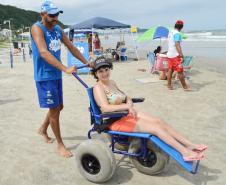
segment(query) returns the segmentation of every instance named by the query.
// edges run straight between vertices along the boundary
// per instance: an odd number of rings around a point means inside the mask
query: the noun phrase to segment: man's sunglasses
[[[52,18],[59,16],[59,12],[55,14],[48,14],[49,17]]]

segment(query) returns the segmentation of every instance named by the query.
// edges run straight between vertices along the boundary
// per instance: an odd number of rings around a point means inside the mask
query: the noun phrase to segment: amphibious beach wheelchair
[[[83,142],[77,147],[75,156],[78,169],[81,175],[90,181],[97,183],[107,182],[113,175],[116,168],[116,161],[113,154],[115,153],[129,156],[130,160],[137,170],[148,175],[156,175],[162,172],[168,163],[170,157],[176,161],[181,166],[190,173],[194,174],[197,172],[200,161],[186,162],[183,159],[180,153],[157,137],[148,133],[132,133],[111,131],[107,129],[107,125],[128,114],[128,111],[116,112],[102,113],[96,103],[93,94],[93,88],[89,88],[81,79],[77,74],[73,73],[80,83],[86,88],[90,102],[90,107],[89,107],[92,129],[88,131],[88,140]],[[92,139],[92,132],[105,133],[111,138],[109,143],[109,145],[99,139]],[[133,103],[144,101],[144,98],[134,98]]]

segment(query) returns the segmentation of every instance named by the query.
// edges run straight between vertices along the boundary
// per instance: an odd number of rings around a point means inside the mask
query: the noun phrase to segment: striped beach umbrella
[[[137,38],[138,43],[139,42],[142,42],[150,40],[165,38],[167,38],[170,30],[174,29],[172,28],[170,28],[162,26],[156,26],[158,27],[153,27],[148,30],[142,34],[142,35]],[[185,39],[187,38],[182,32],[181,35],[182,33],[182,38]]]

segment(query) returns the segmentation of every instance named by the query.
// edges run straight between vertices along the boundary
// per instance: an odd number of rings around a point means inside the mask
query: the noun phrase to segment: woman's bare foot
[[[203,144],[194,144],[188,147],[188,148],[193,151],[196,152],[203,152],[208,149],[208,146],[207,146]]]
[[[203,159],[204,157],[203,153],[199,152],[201,153],[197,153],[192,151],[188,151],[185,155],[184,153],[183,156],[184,161],[197,161]]]
[[[67,150],[65,146],[63,145],[65,144],[59,144],[57,148],[58,151],[60,155],[66,158],[69,158],[73,156],[73,155],[70,150]]]
[[[43,136],[45,142],[48,143],[53,143],[54,139],[49,137],[46,131],[45,133],[41,127],[38,131],[38,135],[39,133],[42,137]]]

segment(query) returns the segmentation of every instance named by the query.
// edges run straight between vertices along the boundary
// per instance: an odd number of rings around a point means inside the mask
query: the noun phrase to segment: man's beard
[[[57,24],[58,22],[58,20],[52,20],[50,21],[46,18],[45,20],[47,23],[52,25],[53,26]]]

